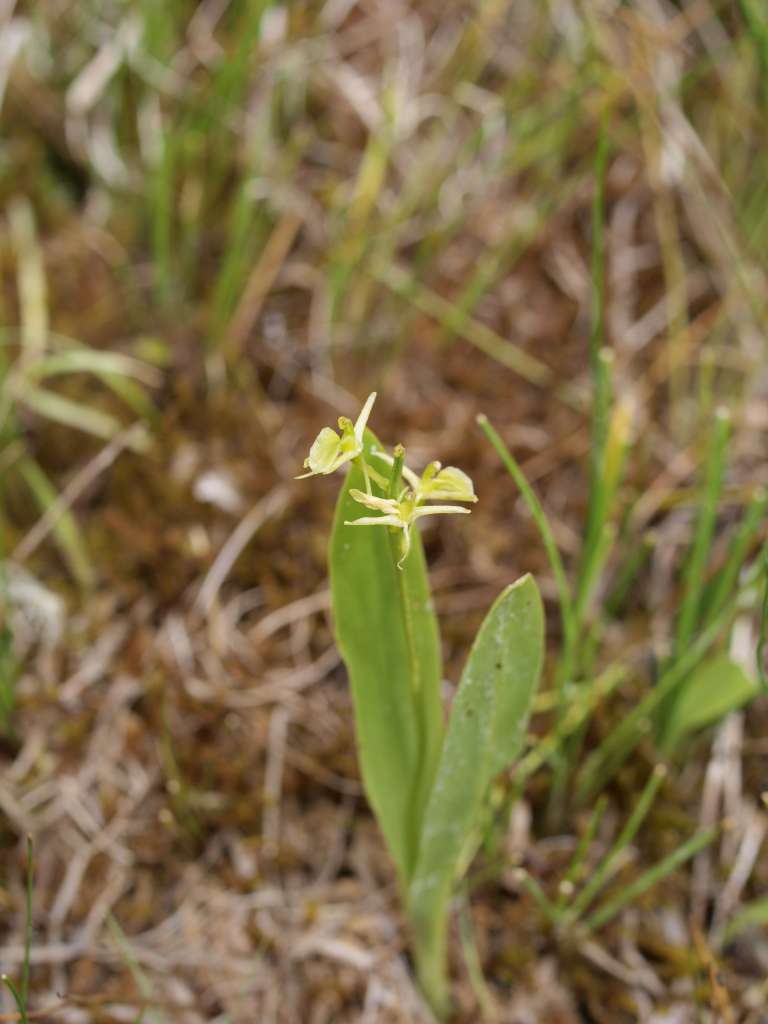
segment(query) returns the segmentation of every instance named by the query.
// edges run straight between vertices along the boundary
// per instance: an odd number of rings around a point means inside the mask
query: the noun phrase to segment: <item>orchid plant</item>
[[[404,450],[398,446],[393,457],[372,447],[371,454],[391,468],[387,478],[368,463],[364,443],[365,428],[377,394],[373,392],[369,396],[355,424],[345,417],[340,417],[338,423],[340,434],[328,427],[323,428],[313,443],[304,465],[309,471],[296,478],[301,479],[314,475],[328,475],[350,462],[359,466],[365,480],[366,491],[350,489],[351,498],[369,510],[382,513],[376,516],[367,516],[345,521],[346,526],[389,526],[401,531],[401,553],[396,565],[401,570],[409,552],[413,523],[426,516],[445,514],[467,514],[470,510],[458,505],[425,505],[426,501],[435,499],[477,502],[471,478],[455,467],[443,467],[436,461],[429,463],[420,477],[403,463]],[[372,493],[371,479],[387,488],[387,497]],[[403,477],[407,485],[401,487]]]
[[[419,475],[405,464],[405,452],[400,444],[389,454],[367,426],[376,396],[371,393],[355,423],[342,416],[337,431],[326,426],[313,442],[301,478],[348,470],[339,496],[329,552],[329,564],[336,639],[348,671],[354,707],[360,764],[366,793],[394,861],[404,905],[410,923],[416,971],[424,994],[439,1017],[448,1012],[447,934],[452,895],[481,840],[483,814],[493,780],[520,755],[542,663],[544,628],[541,598],[533,578],[526,576],[504,589],[490,609],[472,644],[447,722],[443,707],[440,640],[417,523],[429,515],[466,514],[477,500],[472,481],[461,469],[431,461]]]

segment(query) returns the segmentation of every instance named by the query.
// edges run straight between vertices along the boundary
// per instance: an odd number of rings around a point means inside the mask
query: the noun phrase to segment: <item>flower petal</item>
[[[374,403],[377,396],[377,392],[372,392],[368,397],[354,425],[354,435],[361,446],[363,442],[363,435]]]
[[[442,505],[438,506],[423,506],[416,509],[413,513],[413,520],[431,515],[442,514],[470,514],[471,510],[461,506],[449,505]]]
[[[420,497],[432,500],[437,499],[444,499],[475,502],[477,501],[472,480],[466,473],[456,467],[447,466],[428,478],[426,470],[418,489]]]
[[[345,521],[343,525],[354,526],[383,525],[398,527],[405,530],[406,526],[398,516],[394,515],[385,515],[376,517],[362,517],[356,520],[350,521]]]
[[[330,474],[341,464],[338,460],[341,453],[341,437],[331,428],[325,427],[320,432],[310,448],[309,456],[305,461],[305,466],[310,469],[311,474]]]
[[[383,511],[389,514],[397,515],[399,511],[397,503],[394,499],[384,498],[363,492],[357,489],[351,488],[349,494],[356,501],[370,509]]]

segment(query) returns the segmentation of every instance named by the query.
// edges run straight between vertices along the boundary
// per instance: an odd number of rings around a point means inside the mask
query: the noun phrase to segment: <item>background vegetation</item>
[[[19,980],[25,960],[27,832],[34,838],[30,1007],[65,1021],[398,1022],[426,1020],[407,967],[393,871],[360,793],[346,680],[331,636],[325,557],[337,481],[292,482],[319,427],[379,390],[375,429],[406,444],[411,464],[434,456],[470,472],[481,500],[471,516],[424,531],[451,687],[482,615],[502,586],[531,570],[547,599],[550,662],[524,760],[495,790],[483,850],[457,908],[450,956],[459,1021],[764,1021],[766,973],[766,700],[722,717],[754,694],[764,527],[768,193],[768,14],[759,0],[545,0],[291,0],[9,2],[0,4],[2,375],[0,386],[4,624],[0,642],[2,738],[0,785],[0,964]],[[474,420],[482,411],[494,425],[534,492],[522,497]],[[693,669],[706,675],[692,698]]]

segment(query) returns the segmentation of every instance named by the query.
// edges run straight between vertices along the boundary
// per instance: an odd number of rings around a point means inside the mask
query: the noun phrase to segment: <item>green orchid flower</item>
[[[453,505],[439,505],[425,506],[417,504],[420,499],[414,491],[406,489],[398,499],[378,497],[352,488],[349,493],[352,498],[367,508],[384,514],[376,516],[365,516],[353,521],[344,521],[347,526],[374,526],[379,525],[392,527],[402,530],[402,539],[401,556],[397,563],[398,568],[402,568],[410,550],[412,524],[420,518],[432,515],[451,514],[469,514],[470,510],[461,506]]]
[[[427,500],[444,500],[477,502],[477,498],[471,478],[461,470],[453,466],[442,467],[440,462],[434,461],[428,464],[420,477],[406,465],[402,465],[402,474],[419,502]],[[384,460],[390,467],[395,463],[392,456],[383,452],[374,452],[377,458]]]
[[[457,467],[449,466],[442,468],[440,462],[434,461],[425,468],[420,479],[416,478],[412,486],[419,500],[445,500],[477,502],[478,498],[474,492],[473,482],[469,476]],[[409,479],[404,466],[403,475]],[[408,473],[415,477],[409,469]]]
[[[315,475],[329,475],[347,463],[353,461],[362,454],[364,433],[377,393],[373,392],[368,397],[355,423],[346,417],[338,417],[339,434],[328,426],[322,429],[311,446],[309,454],[303,466],[309,471],[295,478],[302,479]]]

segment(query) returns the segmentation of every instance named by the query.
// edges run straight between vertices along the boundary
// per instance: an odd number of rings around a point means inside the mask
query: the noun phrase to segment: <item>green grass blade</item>
[[[22,359],[24,363],[32,363],[45,352],[48,327],[47,292],[43,255],[37,233],[32,205],[26,198],[17,197],[8,206],[8,216],[10,231],[16,252],[18,267],[17,276],[22,330],[21,335]]]
[[[162,379],[155,369],[140,360],[120,353],[97,350],[85,347],[66,349],[41,358],[25,370],[25,379],[36,380],[58,375],[73,373],[90,373],[98,375],[117,375],[132,378],[147,384],[159,384]]]
[[[29,388],[23,392],[23,402],[30,409],[42,417],[65,426],[71,427],[107,440],[111,439],[120,429],[121,425],[117,419],[109,414],[79,403],[56,393],[38,388]]]
[[[642,874],[632,883],[623,888],[617,896],[609,900],[590,915],[586,922],[586,926],[591,932],[606,925],[627,906],[642,896],[647,891],[714,841],[718,834],[719,829],[713,828],[697,834],[664,859]]]
[[[612,395],[611,366],[613,354],[604,348],[605,270],[605,183],[609,149],[607,126],[604,120],[601,126],[595,158],[595,190],[592,209],[590,361],[593,380],[592,444],[590,450],[590,475],[589,498],[582,565],[584,570],[588,568],[608,515],[603,467]],[[581,589],[581,580],[588,572],[582,571],[577,591]]]
[[[150,978],[137,959],[128,939],[114,914],[110,914],[107,919],[107,927],[121,957],[127,967],[142,998],[150,1003],[157,1002],[156,995]],[[138,1016],[140,1021],[145,1014],[155,1024],[167,1024],[168,1019],[161,1010],[150,1010],[146,1007],[142,1007]]]
[[[559,886],[559,894],[557,904],[557,916],[561,919],[566,907],[567,901],[574,891],[574,887],[581,877],[586,860],[608,805],[607,795],[602,794],[596,802],[589,819],[585,831],[580,838],[568,867]]]
[[[543,915],[550,925],[557,927],[559,920],[559,913],[557,905],[547,896],[539,882],[527,871],[523,868],[515,870],[514,879],[536,903]]]
[[[685,652],[663,672],[653,689],[637,702],[603,741],[588,757],[582,768],[577,781],[576,798],[580,804],[591,798],[626,760],[643,735],[650,731],[652,724],[652,717],[662,702],[674,694],[687,675],[693,671],[717,639],[725,625],[725,614],[722,621],[718,620],[700,633]]]
[[[171,132],[165,129],[161,121],[159,127],[162,136],[156,141],[147,194],[147,206],[150,222],[150,235],[154,274],[154,289],[160,303],[169,302],[177,282],[175,278],[173,253],[174,247],[175,183],[176,171],[175,162],[175,141]]]
[[[765,662],[766,635],[768,631],[768,543],[763,548],[761,559],[761,564],[763,575],[763,593],[760,625],[756,656],[759,677],[763,691],[768,692],[768,677]]]
[[[33,840],[28,834],[27,839],[27,868],[25,893],[26,897],[25,912],[26,912],[25,929],[24,956],[20,989],[22,1000],[26,1008],[28,1004],[29,984],[31,957],[32,934],[33,928],[32,903],[34,880]]]
[[[13,998],[17,1008],[19,1024],[28,1024],[29,1019],[28,1015],[26,1002],[23,998],[17,986],[8,975],[2,974],[0,977],[0,982],[6,986]]]
[[[750,501],[742,522],[731,540],[725,562],[704,594],[701,610],[701,627],[705,627],[717,618],[731,596],[751,546],[764,520],[768,504],[768,491],[760,487]]]
[[[697,624],[704,578],[715,529],[718,504],[722,491],[726,460],[726,452],[730,431],[730,417],[727,410],[721,409],[716,412],[714,431],[708,456],[703,496],[690,553],[683,572],[683,592],[675,639],[675,653],[679,654],[686,649],[694,633]]]
[[[70,510],[64,509],[57,517],[52,530],[54,538],[73,576],[82,587],[87,588],[94,583],[94,575],[83,538],[75,519]],[[58,492],[38,463],[26,455],[18,464],[18,468],[24,480],[43,513],[49,510],[58,497]]]
[[[417,844],[416,828],[431,785],[442,741],[441,666],[438,626],[432,606],[424,556],[418,532],[414,530],[411,550],[402,570],[397,570],[392,538],[385,527],[356,527],[343,525],[367,514],[365,508],[350,497],[350,488],[366,489],[361,469],[354,467],[348,474],[338,500],[330,550],[330,577],[337,643],[348,670],[355,711],[361,769],[368,796],[405,885],[413,869]],[[371,433],[366,434],[366,449],[378,444]]]
[[[757,899],[743,906],[727,923],[723,936],[723,944],[727,945],[741,933],[749,929],[758,929],[763,932],[768,926],[768,896]]]
[[[551,383],[552,374],[547,365],[504,338],[480,321],[469,317],[457,318],[453,304],[421,283],[412,275],[398,265],[392,264],[388,266],[376,266],[372,268],[373,275],[384,285],[413,304],[416,309],[437,321],[440,325],[457,333],[468,342],[523,378],[535,384],[544,385]]]
[[[483,974],[481,960],[476,940],[468,899],[463,898],[459,910],[459,931],[463,955],[469,981],[482,1014],[482,1020],[488,1022],[496,1021],[498,1017],[498,1010],[495,999]]]
[[[481,414],[477,418],[478,425],[492,445],[518,488],[539,531],[550,565],[558,591],[563,631],[567,639],[574,631],[573,598],[561,557],[545,512],[534,491],[526,479],[519,465],[493,426],[485,415]]]
[[[543,658],[544,614],[538,589],[531,576],[525,576],[502,592],[486,616],[472,646],[455,699],[435,781],[424,815],[417,863],[408,894],[409,914],[414,932],[417,964],[421,984],[437,1011],[445,1011],[445,961],[447,918],[452,890],[467,841],[475,828],[490,781],[520,753]]]
[[[631,814],[610,850],[597,867],[588,881],[572,902],[565,916],[570,920],[574,921],[578,919],[613,875],[619,864],[621,855],[633,840],[651,808],[659,788],[666,776],[666,768],[658,764],[651,774],[633,809]]]

